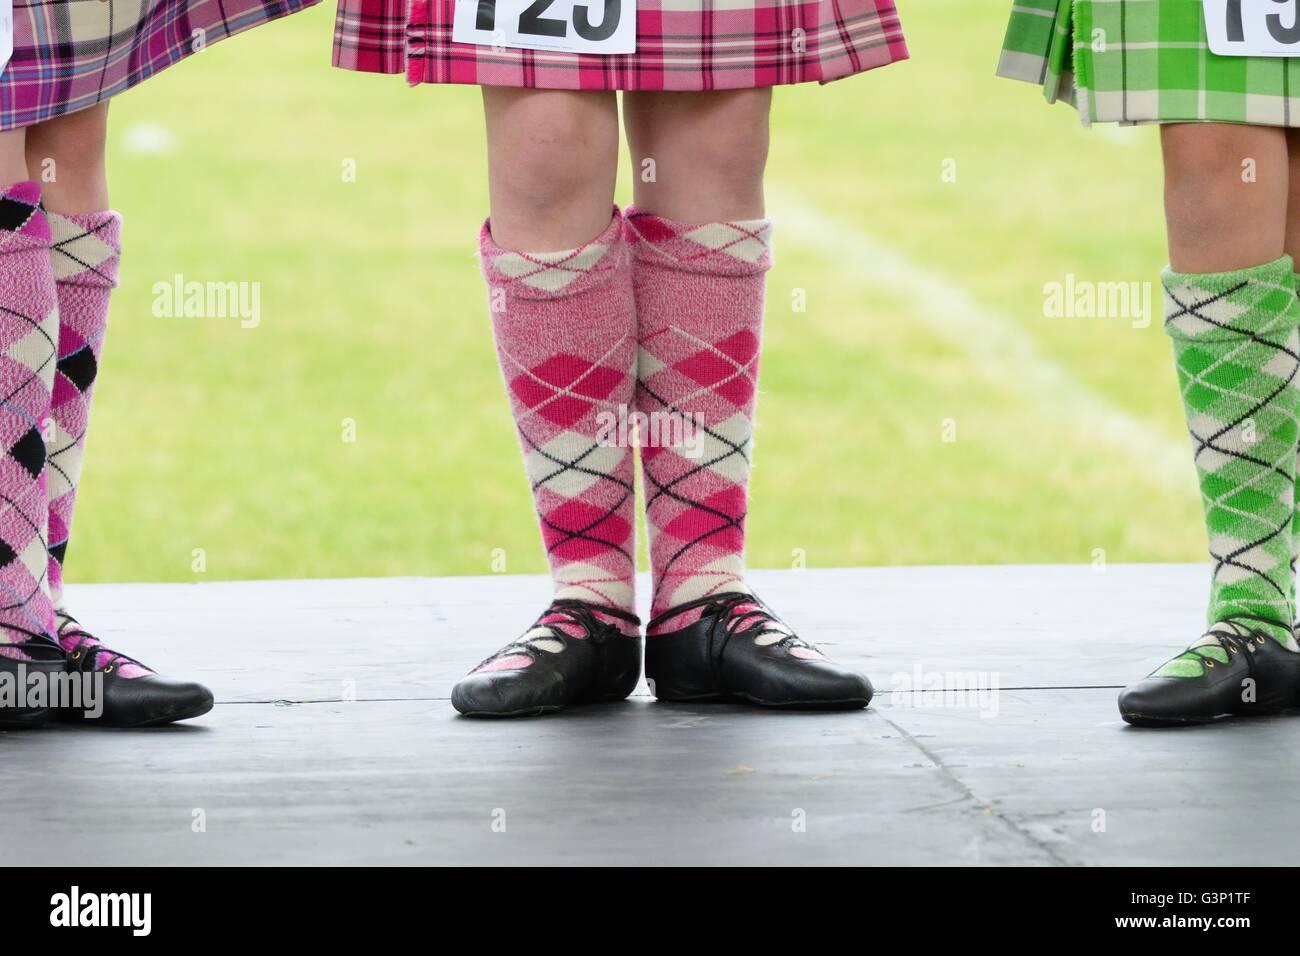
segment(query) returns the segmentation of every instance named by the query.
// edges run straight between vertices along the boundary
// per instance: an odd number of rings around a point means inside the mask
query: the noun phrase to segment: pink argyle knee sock
[[[53,437],[49,444],[49,588],[55,607],[62,607],[63,577],[62,572],[84,454],[89,412],[109,311],[110,294],[117,283],[119,265],[121,217],[112,211],[70,215],[49,214],[52,237],[51,253],[59,310],[58,359],[52,398]]]
[[[650,435],[641,441],[653,583],[651,616],[713,593],[749,590],[744,583],[744,527],[766,272],[771,263],[769,220],[684,224],[629,209],[625,222],[634,260],[633,275],[639,342],[637,407],[649,423]],[[699,615],[698,610],[674,617],[658,630],[680,628]]]
[[[634,612],[634,472],[631,445],[615,424],[626,420],[635,392],[636,343],[629,259],[622,233],[622,217],[616,209],[612,223],[601,235],[576,249],[549,253],[516,253],[496,247],[486,223],[480,237],[481,265],[489,286],[489,303],[497,351],[525,459],[558,598],[573,598]]]
[[[50,227],[40,203],[40,188],[35,182],[20,182],[0,189],[0,449],[0,606],[0,653],[10,657],[26,657],[16,646],[54,633],[54,610],[47,588],[47,514],[48,508],[45,429],[49,424],[52,379],[56,362],[58,315],[55,287],[50,260]]]

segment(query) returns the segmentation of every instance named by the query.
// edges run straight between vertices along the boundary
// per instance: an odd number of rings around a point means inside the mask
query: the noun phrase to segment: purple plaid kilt
[[[14,0],[14,55],[0,78],[0,130],[15,129],[92,106],[141,82],[197,50],[262,23],[311,7],[320,0]]]
[[[452,42],[453,0],[340,0],[336,22],[333,65],[366,72],[405,73],[409,83],[455,83],[553,89],[698,91],[760,87],[814,81],[823,83],[908,58],[907,50],[893,0],[637,0],[637,53],[606,56],[502,49]]]

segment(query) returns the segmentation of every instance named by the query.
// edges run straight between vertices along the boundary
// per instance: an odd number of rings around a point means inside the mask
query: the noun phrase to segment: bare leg
[[[631,92],[624,96],[625,124],[632,155],[635,203],[641,209],[669,219],[690,222],[757,219],[764,215],[763,177],[768,151],[768,122],[771,100],[770,88],[700,93]]]
[[[26,130],[21,128],[13,130],[0,132],[0,187],[29,179],[24,153],[26,134]]]
[[[618,140],[617,103],[613,92],[585,92],[484,87],[483,94],[487,133],[490,201],[493,240],[502,248],[517,251],[557,251],[575,247],[600,234],[609,225],[617,174]]]
[[[1289,156],[1289,185],[1286,226],[1285,250],[1300,266],[1300,130],[1287,130],[1286,136]]]
[[[1211,273],[1259,265],[1281,257],[1287,240],[1288,162],[1286,135],[1281,129],[1227,124],[1181,124],[1162,127],[1165,174],[1165,202],[1171,268],[1180,273]]]
[[[26,160],[31,177],[41,183],[46,207],[51,212],[70,214],[107,210],[109,202],[105,158],[108,106],[106,102],[94,107],[54,118],[29,129],[26,145]]]

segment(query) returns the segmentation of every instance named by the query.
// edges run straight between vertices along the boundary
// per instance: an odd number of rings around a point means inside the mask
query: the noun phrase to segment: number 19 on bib
[[[1203,0],[1208,44],[1211,53],[1227,56],[1286,57],[1300,56],[1300,0]]]
[[[453,27],[453,41],[484,46],[602,55],[633,53],[636,45],[636,0],[456,0]]]

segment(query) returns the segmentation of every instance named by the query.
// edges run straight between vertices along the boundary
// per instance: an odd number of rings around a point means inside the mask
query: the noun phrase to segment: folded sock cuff
[[[1296,305],[1296,280],[1291,257],[1283,257],[1258,266],[1222,272],[1199,274],[1177,273],[1167,268],[1161,275],[1166,307],[1165,330],[1174,339],[1204,341],[1230,340],[1250,335],[1273,339],[1284,339],[1296,328],[1300,313]]]
[[[691,223],[674,221],[629,207],[625,217],[628,242],[633,254],[637,259],[684,271],[720,275],[750,275],[766,272],[773,263],[771,239],[773,225],[769,219]]]
[[[49,213],[52,263],[56,281],[60,283],[113,289],[118,285],[121,242],[121,216],[113,210],[69,215]]]
[[[600,235],[576,248],[554,252],[518,252],[502,249],[492,239],[489,218],[480,231],[480,263],[485,278],[492,289],[505,289],[510,295],[525,299],[553,299],[571,296],[602,286],[628,264],[627,253],[623,237],[624,227],[621,212],[615,206],[610,224]]]
[[[0,254],[23,251],[48,246],[50,241],[50,229],[47,218],[41,206],[41,193],[39,184],[31,181],[23,181],[0,188]]]

